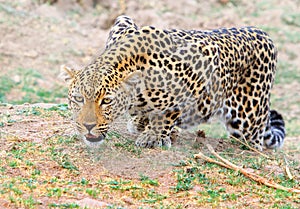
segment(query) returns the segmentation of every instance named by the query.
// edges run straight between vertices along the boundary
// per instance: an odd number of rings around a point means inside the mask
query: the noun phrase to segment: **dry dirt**
[[[39,3],[33,0],[9,1],[0,0],[0,75],[11,75],[17,69],[36,69],[43,77],[36,80],[40,88],[53,89],[64,84],[57,79],[59,72],[60,65],[64,64],[77,68],[82,67],[103,50],[109,29],[115,18],[123,11],[134,19],[138,25],[153,25],[164,28],[204,29],[250,25],[267,28],[271,28],[270,32],[279,48],[279,61],[288,62],[296,67],[295,74],[300,73],[299,42],[291,42],[285,34],[286,30],[300,35],[300,22],[299,17],[295,20],[287,14],[300,14],[300,2],[295,0],[279,1],[274,0],[256,1],[216,1],[179,0],[151,1],[132,0],[118,1],[98,1],[97,7],[92,7],[94,1],[68,1],[58,0],[54,5]],[[74,158],[74,162],[79,170],[79,175],[70,174],[70,179],[89,179],[90,181],[110,178],[139,179],[141,174],[157,179],[160,183],[159,191],[162,193],[175,184],[173,169],[173,165],[192,156],[203,145],[208,142],[213,145],[216,150],[221,151],[238,146],[222,139],[200,138],[189,132],[181,133],[172,150],[141,150],[130,147],[115,147],[116,143],[124,144],[124,140],[135,138],[126,132],[124,118],[116,123],[113,129],[122,135],[121,139],[115,136],[99,149],[95,150],[86,148],[80,141],[75,140],[70,148],[65,143],[61,148],[65,153]],[[6,156],[9,151],[14,149],[15,143],[32,141],[41,146],[50,147],[52,138],[59,136],[73,136],[74,132],[69,117],[62,116],[55,112],[47,113],[44,108],[49,108],[53,104],[42,104],[34,105],[26,104],[20,106],[14,105],[0,106],[0,118],[4,124],[0,129],[0,157]],[[271,104],[284,113],[287,120],[294,120],[299,126],[299,94],[300,88],[299,79],[287,84],[274,85],[273,95],[279,103]],[[86,204],[92,208],[94,203],[100,207],[105,207],[107,203],[116,203],[129,208],[138,208],[134,199],[122,199],[121,194],[109,193],[102,202],[90,203]],[[68,175],[65,171],[61,171],[57,165],[51,159],[42,161],[49,163],[37,165],[40,171],[50,178]],[[299,160],[300,136],[291,135],[287,137],[284,150],[290,153],[289,159]],[[247,207],[260,208],[259,199],[251,199],[251,192],[247,193],[238,207]],[[176,196],[171,202],[181,204],[186,208],[200,207],[191,200]],[[16,101],[22,94],[21,90],[16,88],[6,95],[7,101]],[[84,200],[87,196],[82,196],[69,198],[65,196],[55,201],[59,203]],[[39,207],[46,207],[51,201],[51,197],[45,196],[39,198]],[[19,208],[7,200],[0,200],[0,208]],[[6,175],[10,176],[27,175],[9,167]],[[26,112],[35,106],[41,107],[42,116]],[[291,108],[289,102],[280,100],[280,98],[295,98]],[[57,98],[55,103],[66,103],[66,98]],[[12,79],[18,81],[21,77],[15,74]],[[231,207],[230,202],[218,207]],[[35,160],[36,156],[30,156],[29,159]],[[217,206],[206,204],[209,208]],[[148,205],[143,207],[152,207]]]

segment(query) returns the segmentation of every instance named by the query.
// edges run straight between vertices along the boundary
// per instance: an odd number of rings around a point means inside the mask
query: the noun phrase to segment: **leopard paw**
[[[135,143],[136,145],[137,146],[145,148],[149,148],[164,147],[170,148],[171,146],[171,141],[169,136],[165,137],[161,138],[163,137],[158,136],[152,131],[146,131],[148,132],[143,132],[138,138]]]

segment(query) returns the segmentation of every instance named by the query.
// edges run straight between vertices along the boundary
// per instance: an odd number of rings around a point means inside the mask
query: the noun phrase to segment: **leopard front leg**
[[[135,134],[137,134],[143,132],[149,123],[149,120],[148,115],[137,115],[132,117],[131,117],[127,123],[127,129],[130,133]]]
[[[151,114],[149,117],[149,122],[145,129],[138,137],[135,144],[140,147],[151,148],[160,147],[164,147],[162,146],[169,148],[171,147],[171,142],[170,135],[176,121],[180,116],[180,111],[167,111],[166,113],[162,114]]]

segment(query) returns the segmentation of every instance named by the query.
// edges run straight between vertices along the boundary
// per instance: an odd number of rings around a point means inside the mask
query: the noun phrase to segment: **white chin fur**
[[[86,145],[92,148],[96,148],[100,146],[104,141],[105,140],[102,140],[98,142],[91,142],[86,139],[86,137],[82,136],[81,137]]]

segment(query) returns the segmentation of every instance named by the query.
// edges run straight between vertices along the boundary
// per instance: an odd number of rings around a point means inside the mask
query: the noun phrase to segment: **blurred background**
[[[101,0],[33,0],[6,1],[0,0],[0,103],[22,104],[27,103],[66,103],[67,88],[58,78],[60,65],[64,64],[78,69],[88,64],[90,60],[103,50],[111,26],[118,15],[123,14],[131,16],[139,26],[150,25],[162,28],[200,29],[210,29],[222,27],[233,27],[250,25],[259,27],[269,33],[279,50],[278,71],[275,84],[272,93],[272,107],[277,109],[284,114],[287,124],[288,133],[290,137],[300,136],[300,119],[300,59],[299,55],[300,49],[300,0],[262,0],[258,1],[238,0],[210,0],[206,1],[196,0],[166,0],[162,1],[156,0],[147,1],[137,0],[113,0],[109,1]]]

